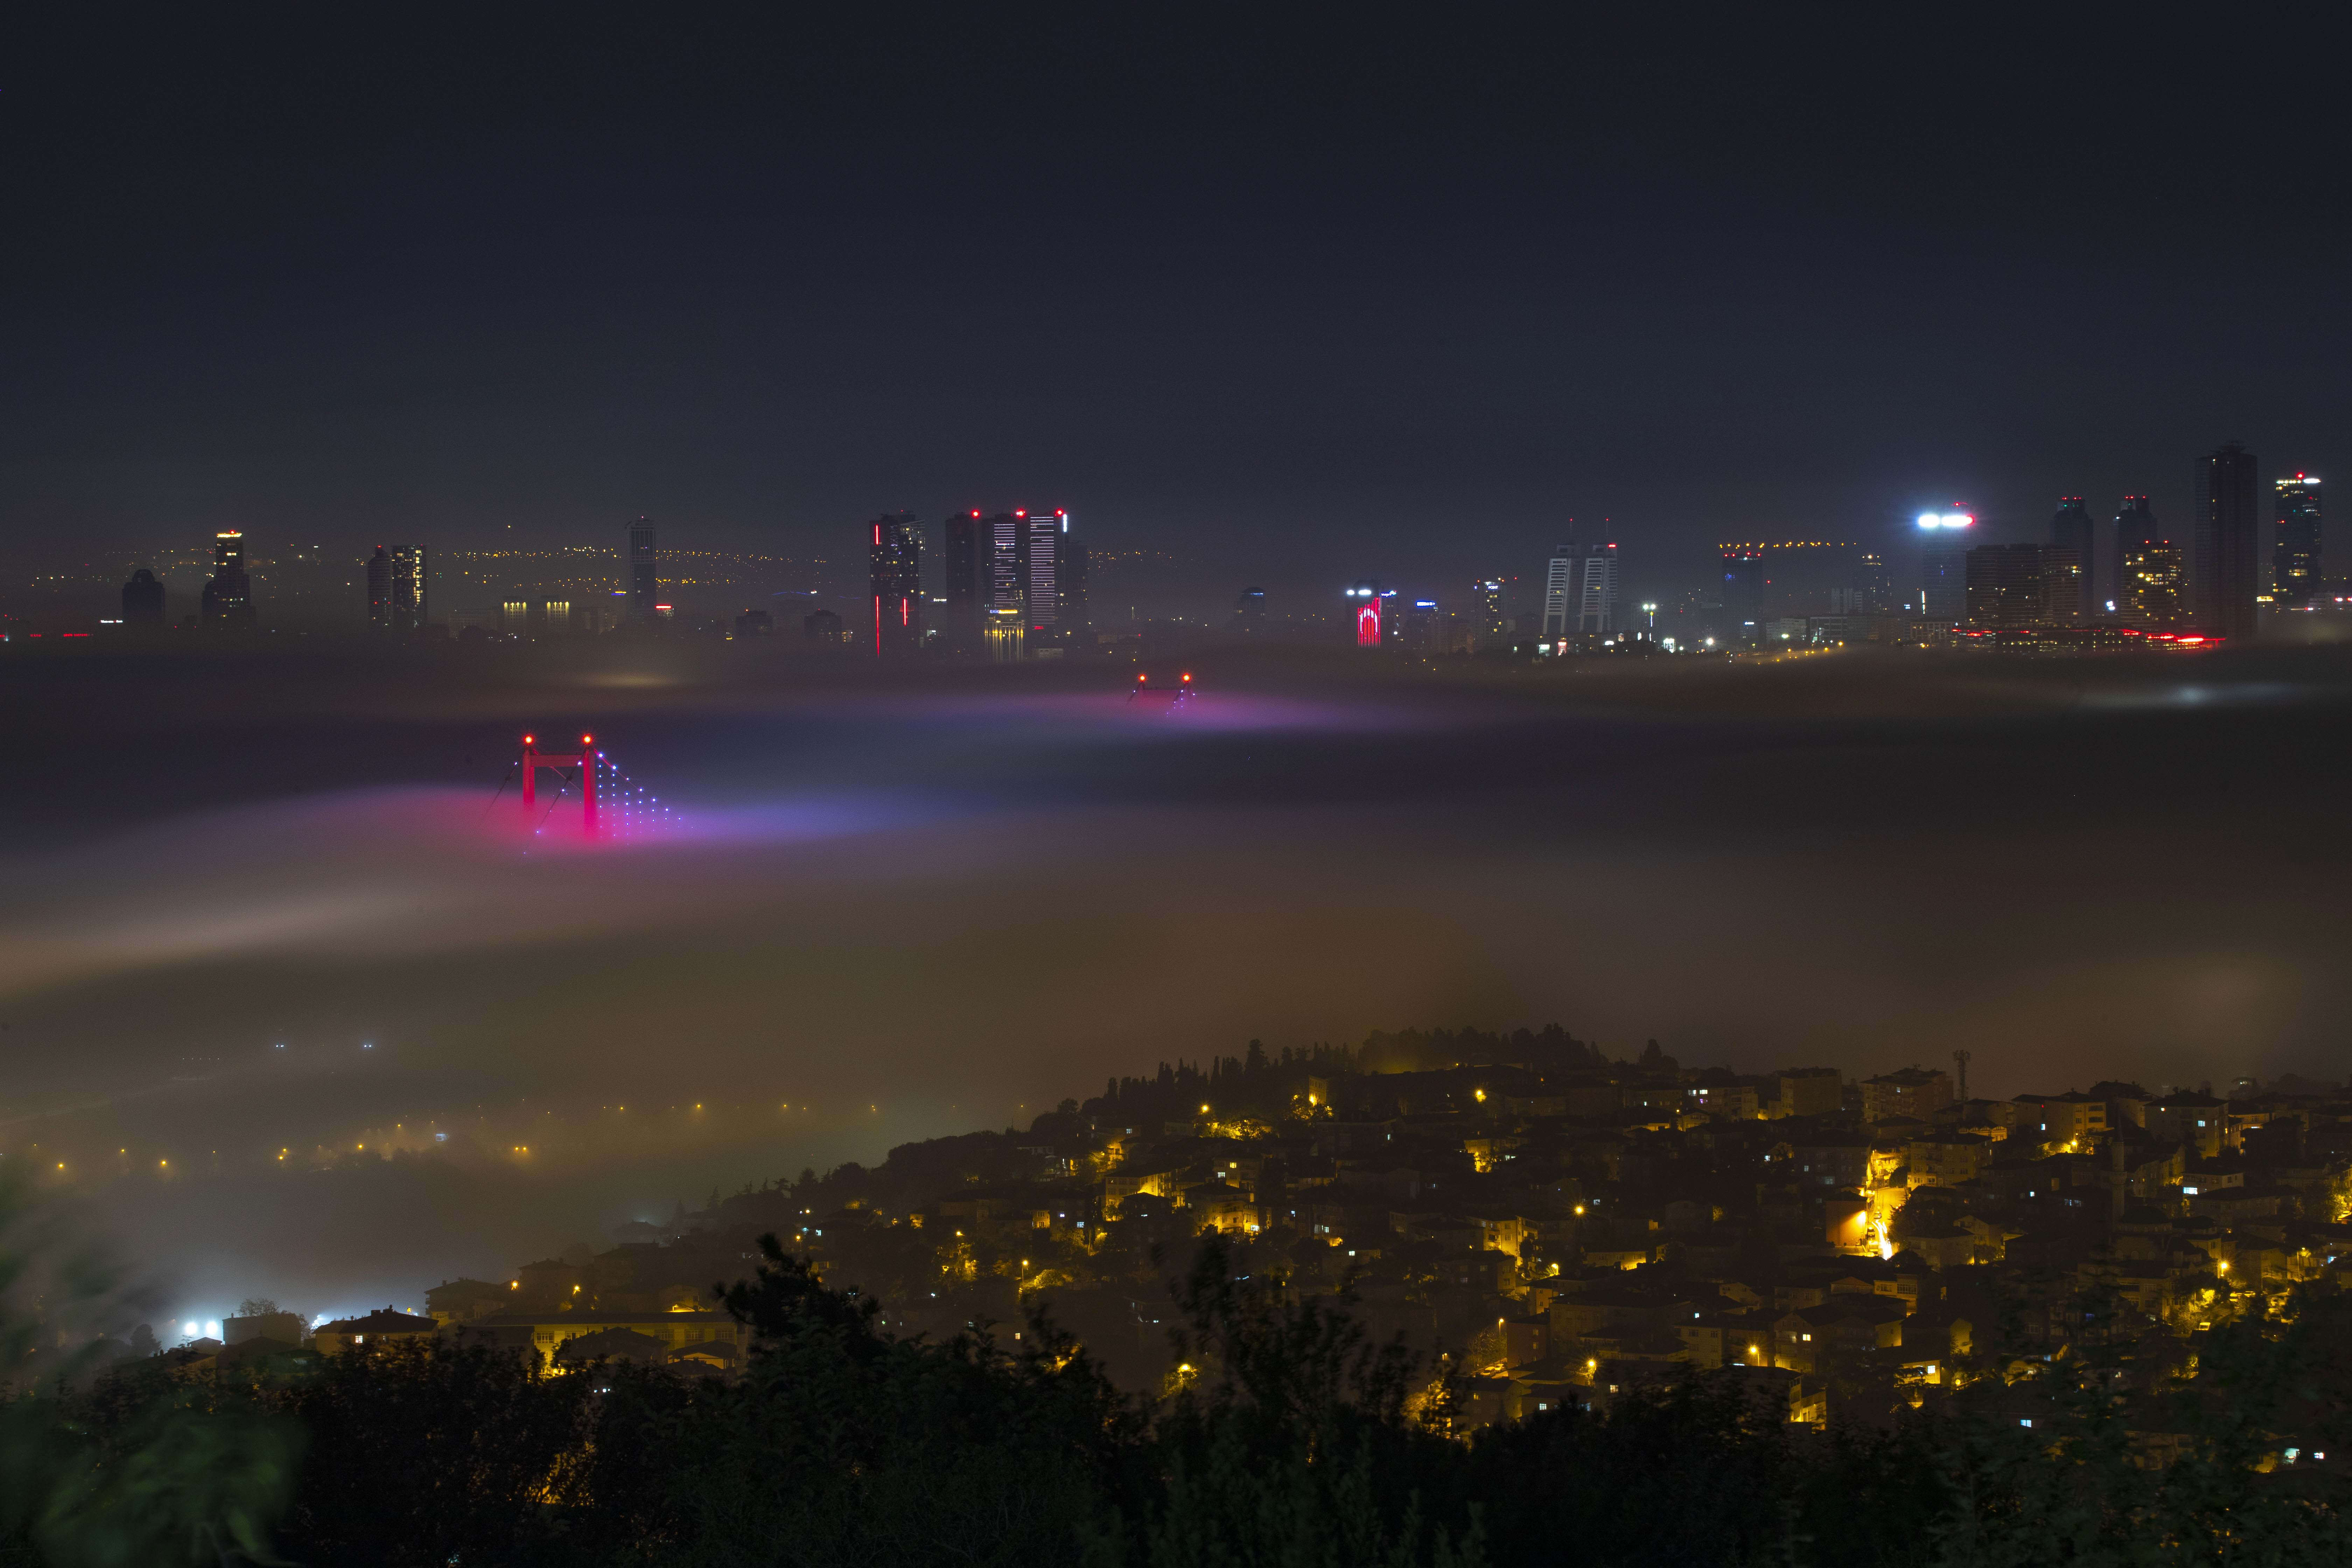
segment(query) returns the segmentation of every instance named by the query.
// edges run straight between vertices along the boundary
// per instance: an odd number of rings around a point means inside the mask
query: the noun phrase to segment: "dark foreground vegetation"
[[[758,1275],[726,1296],[758,1346],[748,1373],[734,1382],[618,1364],[551,1373],[526,1357],[422,1337],[289,1366],[186,1377],[161,1356],[118,1367],[83,1387],[19,1393],[0,1428],[0,1490],[9,1564],[314,1563],[356,1568],[480,1565],[1060,1564],[1168,1568],[1391,1564],[2084,1564],[2340,1563],[2348,1559],[2343,1374],[2337,1301],[2300,1297],[2291,1321],[2242,1323],[2202,1339],[2196,1382],[2147,1386],[2096,1346],[1975,1366],[1976,1384],[1934,1414],[1883,1429],[1812,1431],[1723,1376],[1700,1375],[1455,1437],[1444,1385],[1394,1346],[1372,1343],[1338,1301],[1294,1296],[1278,1281],[1232,1278],[1230,1253],[1212,1238],[1181,1289],[1178,1386],[1148,1406],[1118,1394],[1081,1350],[1045,1321],[934,1342],[880,1332],[876,1302],[825,1285],[771,1240]]]

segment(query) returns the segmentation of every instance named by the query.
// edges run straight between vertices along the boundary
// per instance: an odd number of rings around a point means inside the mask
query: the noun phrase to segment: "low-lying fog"
[[[1772,666],[1390,671],[1287,650],[1201,657],[1189,705],[1128,701],[1130,668],[814,673],[779,651],[602,646],[536,656],[439,647],[369,658],[7,656],[9,765],[0,779],[0,1147],[94,1205],[176,1321],[262,1293],[317,1312],[415,1301],[444,1277],[486,1277],[709,1194],[946,1131],[1009,1125],[1161,1059],[1334,1040],[1406,1025],[1564,1026],[1621,1055],[1654,1037],[1686,1064],[1832,1064],[1866,1074],[1969,1048],[1976,1092],[2346,1070],[2344,746],[2352,658],[2324,649],[2072,664],[1853,653]],[[576,802],[544,777],[533,816],[501,783],[523,731],[593,742],[645,796],[635,831],[580,839]]]

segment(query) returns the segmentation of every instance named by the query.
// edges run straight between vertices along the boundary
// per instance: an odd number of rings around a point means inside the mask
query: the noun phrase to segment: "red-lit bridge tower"
[[[593,834],[597,825],[597,803],[595,786],[597,754],[591,750],[593,735],[583,733],[577,752],[558,752],[539,750],[534,735],[525,734],[520,764],[522,772],[522,800],[526,809],[534,804],[536,773],[541,767],[561,771],[576,766],[580,769],[583,809],[583,825],[585,831]]]

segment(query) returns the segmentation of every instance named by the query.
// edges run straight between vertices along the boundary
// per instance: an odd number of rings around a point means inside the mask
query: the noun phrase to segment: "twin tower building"
[[[908,657],[929,646],[1007,661],[1090,651],[1093,642],[1087,606],[1088,552],[1075,533],[1067,509],[1024,510],[985,515],[977,510],[951,514],[943,521],[937,596],[926,597],[929,548],[923,524],[908,511],[887,514],[868,523],[870,626],[866,641],[876,658]]]

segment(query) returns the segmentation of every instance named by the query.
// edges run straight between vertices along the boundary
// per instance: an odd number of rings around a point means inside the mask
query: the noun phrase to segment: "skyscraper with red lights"
[[[2292,478],[2274,480],[2275,537],[2273,562],[2273,603],[2283,608],[2306,607],[2323,591],[2321,479],[2299,472]]]
[[[883,515],[869,524],[869,588],[873,650],[876,658],[905,657],[919,649],[922,640],[921,551],[920,528],[911,512]]]

